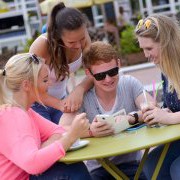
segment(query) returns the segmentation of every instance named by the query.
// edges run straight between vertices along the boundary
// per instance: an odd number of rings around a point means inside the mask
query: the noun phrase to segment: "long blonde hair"
[[[180,43],[180,29],[178,21],[167,16],[158,14],[153,15],[147,17],[147,18],[143,20],[142,24],[137,24],[135,32],[137,37],[144,37],[151,38],[154,42],[158,42],[160,45],[160,61],[159,66],[163,74],[164,73],[166,77],[167,76],[169,83],[169,88],[170,92],[173,92],[175,88],[178,95],[178,98],[180,98],[180,47],[179,49]],[[148,19],[149,21],[149,26],[147,23]]]
[[[42,66],[43,62],[41,59],[29,53],[24,53],[22,54],[18,54],[11,57],[6,64],[4,68],[5,69],[0,69],[0,106],[6,104],[14,105],[17,104],[13,98],[13,93],[19,91],[23,80],[30,80],[33,84],[36,95],[40,102],[40,100],[37,85],[37,83],[39,72]]]

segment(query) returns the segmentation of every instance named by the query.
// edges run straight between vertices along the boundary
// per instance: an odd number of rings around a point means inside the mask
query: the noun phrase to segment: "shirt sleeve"
[[[124,82],[125,82],[127,87],[126,87],[127,89],[125,90],[130,90],[130,95],[131,93],[134,100],[135,101],[137,97],[141,94],[142,94],[144,88],[141,82],[137,79],[132,76],[128,75],[125,75],[125,77]]]
[[[37,124],[41,137],[42,142],[43,142],[48,139],[48,138],[54,134],[63,134],[66,130],[60,125],[58,125],[46,119],[34,111],[35,110],[30,109],[29,112],[35,121],[36,125]]]
[[[85,104],[82,104],[78,111],[78,113],[82,113],[85,112],[84,105]]]
[[[56,161],[65,156],[65,153],[64,149],[59,141],[56,141],[50,145],[41,149],[39,148],[38,140],[35,129],[37,128],[32,122],[31,118],[29,117],[28,113],[18,108],[11,108],[0,111],[0,130],[1,134],[0,139],[0,153],[4,155],[6,158],[25,171],[30,174],[38,174],[43,172],[53,165]]]

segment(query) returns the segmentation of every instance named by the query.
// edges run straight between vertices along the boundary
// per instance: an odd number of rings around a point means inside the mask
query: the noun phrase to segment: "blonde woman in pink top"
[[[90,179],[88,171],[83,163],[76,163],[68,165],[58,162],[59,159],[65,156],[65,153],[72,144],[88,129],[89,125],[85,114],[81,114],[75,118],[74,123],[69,130],[65,134],[65,129],[61,126],[55,124],[45,119],[39,115],[30,108],[32,104],[36,101],[40,103],[42,102],[39,95],[40,94],[46,93],[49,83],[48,79],[49,73],[47,66],[41,59],[34,55],[29,53],[14,55],[6,64],[4,69],[0,71],[0,180],[23,180],[32,179],[30,180],[38,179],[78,179],[86,180]]]

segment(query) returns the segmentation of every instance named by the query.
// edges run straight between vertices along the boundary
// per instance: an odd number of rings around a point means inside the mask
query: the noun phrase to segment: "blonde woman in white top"
[[[64,112],[73,112],[79,109],[81,105],[84,93],[90,88],[92,84],[91,80],[87,78],[83,81],[67,96],[67,81],[70,73],[77,71],[81,67],[82,63],[82,54],[89,46],[91,42],[86,26],[86,21],[82,13],[78,10],[74,8],[68,8],[64,6],[64,3],[58,3],[52,10],[49,19],[47,26],[48,26],[47,34],[43,34],[36,39],[33,43],[30,48],[30,52],[44,58],[45,62],[49,67],[50,71],[50,76],[51,84],[46,94],[41,94],[43,102],[47,107],[44,107],[36,102],[32,108],[46,118],[56,123],[58,123],[63,111]]]

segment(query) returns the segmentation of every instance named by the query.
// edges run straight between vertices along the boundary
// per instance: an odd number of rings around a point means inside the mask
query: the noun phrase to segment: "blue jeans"
[[[63,113],[61,111],[54,108],[48,106],[44,107],[44,106],[36,102],[32,105],[32,109],[45,118],[56,124],[58,124],[61,116],[62,116]]]
[[[37,176],[33,175],[30,175],[30,180],[91,180],[90,174],[89,173],[84,163],[82,162],[70,164],[67,164],[58,162],[56,163],[46,171],[43,173]]]
[[[172,143],[171,143],[166,156],[164,160],[158,176],[157,179],[158,180],[172,180],[170,179],[176,180],[180,179],[180,142],[179,140]],[[158,147],[152,150],[149,154],[144,166],[144,172],[148,180],[152,179],[151,178],[158,161],[161,153],[164,146],[158,146]]]
[[[129,180],[133,180],[139,164],[138,162],[131,162],[127,163],[123,163],[115,166],[119,167],[117,168],[119,169],[124,173],[131,179]],[[102,167],[96,169],[91,172],[91,176],[93,180],[116,180]],[[146,178],[143,172],[142,172],[139,178],[139,180],[146,180]]]

